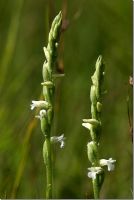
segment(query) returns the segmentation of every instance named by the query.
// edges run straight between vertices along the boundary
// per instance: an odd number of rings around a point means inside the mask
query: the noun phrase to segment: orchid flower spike
[[[33,100],[31,105],[29,106],[31,106],[31,110],[32,110],[37,107],[43,108],[47,108],[49,105],[47,101],[39,100],[41,101],[35,101]]]
[[[87,169],[90,171],[88,173],[88,177],[94,179],[96,179],[96,174],[99,174],[102,170],[102,168],[100,167],[92,167]]]
[[[40,120],[46,116],[46,110],[42,109],[41,111],[40,109],[39,115],[36,115],[35,117],[40,119]]]
[[[113,171],[115,167],[114,162],[115,164],[116,160],[114,160],[111,158],[107,159],[109,160],[103,159],[100,160],[100,165],[103,166],[107,165],[108,167],[108,171]]]
[[[65,135],[63,134],[60,136],[55,136],[51,137],[51,142],[55,143],[60,142],[61,144],[60,143],[60,148],[63,148],[64,146],[64,142],[65,144],[64,140],[67,139],[63,136]]]

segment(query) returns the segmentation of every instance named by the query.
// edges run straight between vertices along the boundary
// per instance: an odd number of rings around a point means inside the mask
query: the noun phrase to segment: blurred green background
[[[93,198],[92,186],[91,181],[87,176],[87,168],[91,166],[87,158],[86,147],[88,141],[90,141],[90,137],[87,130],[82,127],[82,119],[90,116],[90,96],[91,76],[94,71],[94,66],[97,58],[101,53],[105,59],[106,67],[106,72],[104,88],[108,91],[103,97],[103,108],[102,119],[103,125],[102,136],[100,142],[100,150],[101,158],[107,158],[111,157],[117,160],[115,171],[108,173],[106,169],[105,181],[101,191],[101,198],[121,198],[132,199],[132,144],[131,133],[132,107],[132,87],[129,83],[129,77],[132,73],[132,1],[127,0],[42,0],[1,0],[0,3],[0,109],[0,198],[44,198],[45,190],[45,168],[42,157],[42,147],[44,139],[40,129],[40,124],[38,120],[34,118],[35,113],[30,111],[30,106],[31,100],[37,100],[41,98],[42,66],[45,58],[43,50],[43,46],[47,45],[48,32],[53,18],[61,9],[63,13],[63,32],[61,37],[56,71],[60,73],[65,72],[65,77],[60,79],[56,80],[55,109],[55,114],[53,126],[52,135],[59,135],[64,133],[66,138],[66,145],[64,149],[59,149],[57,144],[54,148],[54,165],[53,169],[54,181],[54,198]]]

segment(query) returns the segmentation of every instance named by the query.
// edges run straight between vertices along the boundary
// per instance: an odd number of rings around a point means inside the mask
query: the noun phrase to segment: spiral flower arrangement
[[[100,192],[104,179],[104,171],[103,166],[107,166],[109,172],[110,171],[114,170],[114,164],[116,161],[111,158],[107,159],[100,159],[99,151],[100,145],[99,147],[99,142],[101,133],[101,129],[102,125],[101,120],[102,100],[101,96],[102,92],[101,91],[102,83],[104,78],[105,72],[104,73],[105,66],[103,61],[102,56],[99,56],[96,63],[95,67],[95,71],[92,77],[91,76],[92,83],[90,92],[91,108],[91,119],[83,119],[83,121],[82,126],[83,126],[89,130],[92,141],[88,142],[87,147],[87,152],[88,158],[92,166],[88,169],[88,177],[92,179],[94,195],[94,198],[98,200]]]
[[[64,142],[65,138],[63,133],[61,136],[55,136],[51,137],[51,128],[53,119],[54,111],[54,92],[55,90],[54,77],[60,77],[60,76],[53,74],[53,71],[55,64],[57,56],[57,50],[59,43],[61,28],[62,20],[62,16],[61,11],[55,18],[53,21],[49,34],[47,47],[44,47],[44,51],[46,59],[43,65],[42,76],[43,74],[43,83],[41,83],[41,84],[43,88],[43,92],[44,100],[37,101],[33,100],[31,106],[32,111],[35,108],[40,108],[39,115],[35,116],[36,118],[40,119],[41,127],[42,132],[45,138],[44,144],[43,147],[43,154],[44,162],[46,166],[46,185],[47,183],[46,190],[46,198],[51,200],[52,196],[52,150],[51,145],[54,143],[58,142],[60,143],[60,147],[63,148],[64,146]]]

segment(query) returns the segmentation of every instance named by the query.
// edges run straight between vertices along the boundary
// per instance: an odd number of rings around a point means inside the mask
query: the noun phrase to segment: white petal
[[[114,163],[117,161],[112,159],[112,158],[107,159],[109,160],[103,159],[100,160],[100,165],[103,166],[107,165],[108,169],[108,171],[113,171],[115,167],[114,164]]]
[[[64,140],[64,134],[60,135],[62,136],[57,137],[58,139],[58,141],[60,141]]]
[[[64,142],[65,138],[63,133],[61,136],[55,136],[51,137],[51,141],[54,143],[60,142],[61,144],[60,143],[60,148],[63,148],[64,146]]]
[[[42,101],[44,100],[38,101],[33,100],[31,106],[32,111],[35,107],[42,107],[42,108],[49,105],[47,101]]]
[[[102,168],[100,167],[92,167],[87,169],[89,170],[88,174],[88,177],[94,179],[96,179],[96,174],[100,174],[98,173],[101,172]]]
[[[113,171],[115,167],[114,164],[110,163],[109,165],[108,163],[108,171]]]
[[[64,146],[64,141],[62,141],[60,147],[63,148]]]
[[[94,172],[88,172],[88,177],[94,179],[96,179],[96,173]]]
[[[29,106],[31,106],[31,110],[32,110],[36,107],[32,104]]]
[[[83,126],[89,130],[91,129],[92,125],[89,123],[82,123],[82,127]]]
[[[107,165],[107,160],[105,159],[101,159],[100,162],[101,167],[102,166]]]

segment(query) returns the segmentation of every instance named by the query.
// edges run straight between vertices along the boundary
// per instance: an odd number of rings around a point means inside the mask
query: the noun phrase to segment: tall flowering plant
[[[94,195],[94,198],[97,199],[99,198],[99,194],[104,180],[104,171],[103,166],[107,166],[108,171],[110,171],[114,170],[114,164],[116,161],[111,158],[107,159],[100,159],[99,150],[100,147],[99,144],[100,137],[102,124],[101,120],[102,100],[101,95],[102,94],[101,89],[105,73],[104,70],[105,68],[102,56],[99,56],[96,63],[95,67],[95,71],[92,77],[91,76],[92,83],[90,92],[91,108],[91,119],[83,119],[82,127],[83,126],[89,130],[91,138],[92,141],[88,142],[87,147],[87,152],[88,158],[92,166],[88,168],[88,177],[92,179]]]
[[[46,198],[51,200],[52,196],[52,149],[51,147],[52,143],[58,142],[60,143],[60,147],[63,148],[64,146],[64,139],[65,141],[64,135],[59,136],[59,137],[55,136],[51,137],[51,130],[54,113],[54,95],[55,87],[54,80],[55,74],[53,74],[53,71],[57,56],[57,50],[59,42],[61,29],[62,20],[62,16],[61,11],[55,18],[53,21],[49,34],[47,47],[44,47],[45,59],[45,61],[43,65],[42,76],[43,74],[43,81],[41,84],[43,88],[43,92],[44,100],[37,101],[33,100],[31,105],[31,109],[38,108],[36,107],[40,108],[39,115],[35,116],[35,117],[39,119],[41,124],[41,129],[45,139],[43,147],[43,154],[44,162],[46,166],[46,185],[47,183],[46,190]]]

